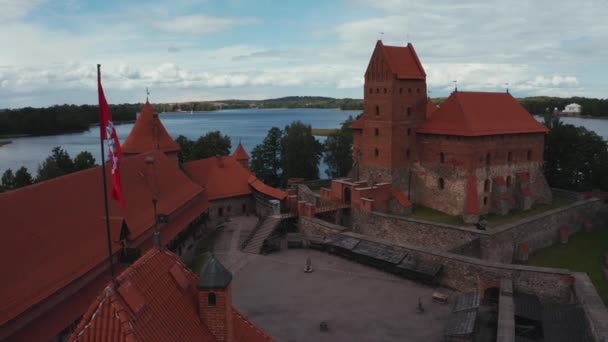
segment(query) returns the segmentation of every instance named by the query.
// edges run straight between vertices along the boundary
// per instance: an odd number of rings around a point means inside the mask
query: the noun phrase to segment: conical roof
[[[153,150],[160,150],[164,152],[175,152],[180,150],[179,146],[168,133],[159,118],[154,112],[154,108],[150,103],[146,102],[143,107],[140,114],[135,123],[134,127],[122,146],[122,152],[126,154],[137,154]]]
[[[237,161],[249,160],[251,158],[250,157],[244,148],[241,143],[239,143],[233,155]]]
[[[199,276],[198,288],[226,288],[230,283],[232,279],[232,274],[216,259],[214,255],[210,253],[206,253],[205,258],[206,256],[207,261],[200,271]]]

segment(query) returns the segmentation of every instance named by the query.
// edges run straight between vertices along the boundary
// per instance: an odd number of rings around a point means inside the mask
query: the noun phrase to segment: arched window
[[[442,190],[444,189],[445,183],[443,178],[439,178],[438,185],[439,185],[439,189]]]
[[[375,136],[379,136],[379,129],[378,128],[374,128],[374,132]]]
[[[506,186],[509,187],[511,186],[511,176],[507,176],[506,181]]]
[[[488,153],[486,156],[486,165],[490,165],[491,159],[491,155]]]
[[[533,151],[529,150],[527,152],[527,160],[530,161],[532,160],[532,152]]]
[[[484,183],[484,191],[487,192],[490,190],[490,182],[487,178]]]
[[[445,163],[445,156],[443,152],[440,152],[440,163],[443,164]]]
[[[484,206],[487,206],[488,198],[486,197],[484,197],[483,202]]]
[[[379,151],[376,147],[374,150],[374,154],[376,158],[377,157],[379,156]]]
[[[375,113],[376,115],[380,115],[380,108],[377,104],[375,107]]]
[[[406,112],[408,117],[409,116],[411,115],[411,107],[407,107]]]
[[[510,162],[512,161],[512,153],[513,152],[509,151],[507,157],[507,161]]]
[[[209,293],[208,294],[208,306],[215,306],[216,304],[216,294],[212,292],[211,292]]]
[[[410,150],[408,147],[406,150],[406,157],[409,161],[410,157]]]

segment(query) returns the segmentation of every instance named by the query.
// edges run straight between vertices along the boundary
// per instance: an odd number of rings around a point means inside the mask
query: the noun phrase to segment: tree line
[[[4,171],[0,179],[0,192],[8,191],[16,189],[36,183],[58,177],[67,174],[90,168],[97,165],[95,159],[91,153],[87,151],[83,151],[78,154],[72,159],[67,151],[59,147],[54,147],[51,153],[38,167],[36,177],[32,176],[27,168],[23,166],[14,172],[10,168]]]

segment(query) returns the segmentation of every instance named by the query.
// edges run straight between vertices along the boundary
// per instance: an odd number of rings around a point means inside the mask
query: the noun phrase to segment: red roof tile
[[[428,118],[431,117],[434,112],[439,108],[431,99],[427,99],[426,113],[426,117]]]
[[[351,124],[351,129],[355,129],[362,130],[364,127],[364,121],[363,117],[361,117],[359,118]]]
[[[241,143],[239,143],[235,151],[232,156],[238,161],[248,160],[251,158],[243,147]]]
[[[136,121],[132,130],[122,146],[121,147],[124,154],[137,154],[153,150],[159,150],[165,152],[175,152],[180,150],[179,146],[168,133],[157,114],[155,114],[152,105],[147,102],[143,107],[139,116]]]
[[[12,274],[0,283],[0,325],[12,319],[82,276],[97,266],[106,262],[107,256],[103,199],[99,167],[96,167],[43,182],[13,191],[0,194],[0,207],[3,213],[15,213],[3,215],[3,225],[12,228],[3,233],[3,246],[0,252],[0,268],[4,274]],[[110,216],[114,242],[118,240],[117,235],[124,218],[130,230],[130,239],[134,240],[150,231],[154,223],[154,217],[151,201],[154,196],[158,199],[158,213],[172,214],[187,204],[191,207],[161,228],[163,241],[169,241],[188,223],[181,222],[199,216],[208,206],[201,187],[192,182],[179,168],[176,163],[161,152],[155,151],[124,159],[121,169],[123,188],[126,204],[126,211],[122,211],[116,201],[110,200]],[[153,165],[146,162],[149,156],[155,160]],[[118,252],[119,243],[115,243],[114,252]]]
[[[91,305],[71,337],[70,341],[94,341],[99,342],[134,341],[215,341],[214,337],[205,325],[201,323],[198,311],[196,286],[197,278],[173,253],[156,249],[149,251],[117,278],[116,283],[110,283],[96,301]],[[173,275],[177,272],[187,282],[185,290]],[[139,309],[133,310],[134,301]]]
[[[477,181],[476,176],[472,175],[468,176],[467,183],[466,206],[465,210],[465,214],[471,214],[476,215],[480,213],[478,196],[477,189]]]
[[[377,44],[381,49],[392,72],[396,75],[398,79],[426,79],[426,74],[420,61],[412,44],[408,43],[406,47],[390,46],[383,45],[382,41],[378,41]]]
[[[245,168],[232,156],[226,156],[222,157],[212,157],[189,162],[184,164],[184,170],[191,179],[205,188],[209,200],[248,195],[252,193],[248,180],[251,172]]]
[[[248,179],[248,184],[252,187],[257,191],[263,194],[279,200],[283,200],[287,197],[287,193],[281,190],[268,186],[258,179],[252,174]]]
[[[523,133],[544,133],[548,130],[530,115],[510,94],[506,93],[462,92],[458,91],[451,94],[444,104],[440,107],[418,128],[417,132],[424,133],[469,136]]]
[[[237,311],[238,310],[233,309],[234,339],[239,342],[266,342],[274,341],[271,337],[258,328],[245,317]]]

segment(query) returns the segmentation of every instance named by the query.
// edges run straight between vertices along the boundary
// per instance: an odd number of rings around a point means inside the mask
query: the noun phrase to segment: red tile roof
[[[469,175],[467,181],[466,205],[465,214],[471,214],[476,215],[480,213],[479,202],[477,190],[477,179],[475,175]]]
[[[265,184],[260,180],[253,175],[248,178],[249,185],[259,192],[270,197],[280,200],[284,200],[287,196],[286,192],[269,186]]]
[[[96,301],[91,305],[71,337],[70,341],[96,341],[100,342],[129,341],[216,341],[207,327],[201,323],[198,311],[196,286],[197,278],[173,253],[154,248],[149,251],[117,278],[115,283],[110,283]]]
[[[428,99],[427,98],[426,115],[427,118],[431,117],[434,112],[439,108],[432,100]]]
[[[153,248],[117,277],[115,282],[110,282],[100,295],[89,307],[78,326],[70,338],[70,342],[118,342],[157,341],[161,342],[184,341],[212,342],[217,341],[209,329],[200,319],[198,301],[197,276],[184,265],[178,257],[169,251]],[[234,342],[270,342],[274,340],[232,307],[233,322]]]
[[[232,156],[238,161],[248,160],[251,158],[243,147],[241,143],[239,143],[235,151]]]
[[[361,117],[359,118],[351,124],[351,129],[355,129],[362,130],[364,127],[364,121],[363,117]]]
[[[152,105],[147,102],[143,107],[139,116],[136,121],[132,130],[122,146],[121,147],[124,154],[137,154],[153,150],[159,150],[165,152],[176,152],[180,150],[179,146],[168,133],[157,114],[154,113],[154,109]]]
[[[426,79],[426,74],[420,61],[412,44],[408,43],[406,47],[390,46],[383,45],[382,41],[378,41],[376,46],[381,48],[383,54],[393,74],[395,74],[398,79]]]
[[[15,213],[3,215],[3,226],[12,227],[4,232],[2,249],[0,249],[0,268],[4,274],[11,274],[0,283],[0,325],[14,318],[103,263],[107,261],[107,246],[106,242],[103,199],[99,166],[12,191],[0,194],[0,207],[3,213]],[[192,220],[207,209],[208,205],[202,188],[194,183],[180,170],[175,161],[157,150],[144,154],[124,159],[121,169],[123,188],[126,204],[126,212],[114,201],[110,200],[110,216],[114,242],[118,240],[117,236],[124,218],[130,230],[130,239],[134,240],[150,231],[155,221],[151,201],[154,195],[158,200],[158,212],[168,214],[178,211],[187,203],[190,207],[161,228],[163,241],[169,241]],[[114,243],[114,252],[118,253],[120,244]],[[154,159],[154,165],[145,162],[149,157]]]
[[[451,94],[444,104],[440,107],[418,128],[417,132],[422,133],[469,136],[523,133],[544,133],[548,130],[537,121],[521,106],[517,100],[507,93],[462,92],[458,91]]]
[[[251,172],[245,168],[232,156],[225,156],[221,157],[212,157],[189,162],[184,164],[184,169],[186,173],[192,180],[205,187],[209,201],[211,200],[252,194],[248,181]]]

